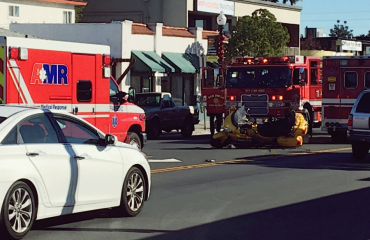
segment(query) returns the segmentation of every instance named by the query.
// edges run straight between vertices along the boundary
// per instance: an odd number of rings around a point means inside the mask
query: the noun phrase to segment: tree
[[[275,16],[266,9],[259,9],[254,11],[251,16],[246,16],[239,18],[237,25],[232,27],[231,32],[231,37],[228,44],[226,46],[226,58],[230,59],[237,56],[281,56],[284,52],[284,48],[289,41],[290,37],[287,28],[280,23],[276,22]]]
[[[298,1],[304,1],[302,0],[289,0],[291,4],[292,5],[296,4]],[[283,2],[285,5],[288,1],[288,0],[283,0]]]
[[[321,49],[321,46],[320,42],[314,39],[313,40],[313,35],[311,31],[306,38],[302,41],[301,46],[301,50],[317,50]]]
[[[83,15],[83,11],[85,7],[86,6],[75,6],[75,23],[77,23],[81,21]],[[76,0],[79,1],[84,1],[82,0]]]
[[[285,4],[289,1],[291,5],[293,5],[297,3],[299,1],[304,1],[302,0],[284,0],[281,2]],[[280,1],[278,0],[264,0],[262,1],[267,1],[277,3]]]
[[[353,36],[352,31],[353,33],[353,30],[349,30],[347,24],[346,26],[347,22],[348,21],[344,21],[344,25],[340,24],[339,25],[340,21],[341,20],[337,20],[337,24],[336,25],[335,24],[333,29],[330,29],[330,33],[329,36],[332,37],[350,38],[354,37]]]
[[[369,30],[367,35],[363,34],[356,36],[359,37],[370,37],[370,30]]]

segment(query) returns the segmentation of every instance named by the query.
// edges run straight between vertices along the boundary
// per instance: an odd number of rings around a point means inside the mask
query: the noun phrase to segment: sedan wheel
[[[19,239],[25,236],[31,228],[34,221],[35,217],[36,210],[34,197],[32,191],[27,184],[21,182],[17,182],[11,187],[6,196],[2,208],[1,215],[0,219],[1,225],[0,235],[4,234],[7,237],[13,239]]]
[[[124,183],[122,196],[121,200],[121,204],[118,210],[121,215],[133,217],[140,213],[143,207],[145,198],[146,190],[146,183],[142,173],[139,169],[134,167],[129,171],[127,175]]]

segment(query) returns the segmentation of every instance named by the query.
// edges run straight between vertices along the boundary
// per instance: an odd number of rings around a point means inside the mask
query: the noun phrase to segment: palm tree
[[[353,30],[349,30],[347,24],[346,26],[347,22],[348,21],[344,21],[344,25],[339,24],[340,22],[340,20],[337,20],[337,24],[336,25],[335,24],[333,29],[330,29],[330,33],[329,36],[332,37],[352,38],[353,36],[352,31],[353,33]]]

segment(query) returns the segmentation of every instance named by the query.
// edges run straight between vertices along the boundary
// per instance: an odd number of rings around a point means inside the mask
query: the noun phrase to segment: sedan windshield
[[[150,94],[139,94],[136,96],[137,102],[136,104],[140,106],[160,106],[160,104],[161,96],[157,94],[158,95]]]
[[[226,74],[226,88],[286,88],[292,86],[292,70],[288,67],[269,67],[259,67],[237,68],[233,68],[228,70]]]
[[[4,117],[0,117],[0,124],[7,118]]]

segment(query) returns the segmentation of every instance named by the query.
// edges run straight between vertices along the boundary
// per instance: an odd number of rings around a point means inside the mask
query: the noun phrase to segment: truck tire
[[[368,153],[369,149],[369,145],[367,143],[359,142],[353,142],[352,145],[352,154],[355,160],[361,160],[365,159]]]
[[[140,139],[138,135],[136,135],[138,134],[134,132],[130,132],[128,133],[129,137],[129,144],[135,146],[140,150],[142,149],[142,144]]]
[[[148,138],[154,140],[158,139],[161,133],[161,128],[160,123],[158,119],[154,119],[148,127]]]
[[[183,137],[190,137],[192,134],[194,130],[194,125],[191,118],[186,118],[181,129],[181,133]]]

